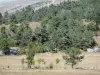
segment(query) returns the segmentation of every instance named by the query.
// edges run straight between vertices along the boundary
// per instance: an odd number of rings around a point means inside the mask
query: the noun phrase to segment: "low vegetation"
[[[56,64],[59,64],[60,60],[58,57],[56,60]]]
[[[51,69],[53,69],[53,64],[51,62],[49,65],[50,70]]]

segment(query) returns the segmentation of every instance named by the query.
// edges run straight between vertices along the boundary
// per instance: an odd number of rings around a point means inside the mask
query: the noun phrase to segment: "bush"
[[[44,53],[45,51],[44,46],[39,44],[37,45],[38,44],[35,45],[36,49],[35,52],[38,53]]]
[[[39,65],[40,64],[43,62],[45,65],[45,63],[44,59],[39,58],[37,61]]]
[[[53,69],[53,64],[51,62],[49,65],[50,70],[51,69]]]
[[[59,64],[60,60],[58,57],[56,60],[56,64]]]
[[[26,54],[26,49],[25,51],[26,47],[20,46],[19,45],[19,50],[20,48],[19,53],[21,55]]]

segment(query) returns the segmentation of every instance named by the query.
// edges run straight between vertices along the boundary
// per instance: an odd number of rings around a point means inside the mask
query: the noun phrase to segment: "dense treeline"
[[[42,46],[46,47],[43,49],[50,50],[67,50],[67,49],[72,47],[79,48],[85,50],[86,48],[95,46],[95,42],[93,39],[93,35],[95,35],[94,33],[99,30],[100,14],[100,10],[99,8],[100,4],[100,0],[82,0],[78,1],[70,1],[61,3],[58,5],[51,5],[48,7],[44,7],[38,10],[34,11],[32,7],[30,6],[27,7],[23,9],[12,14],[10,14],[7,12],[6,11],[3,17],[1,13],[0,16],[0,24],[3,24],[10,25],[10,32],[6,32],[6,29],[1,29],[1,35],[0,39],[4,38],[5,44],[8,44],[6,43],[7,41],[9,45],[3,45],[8,47],[7,48],[13,45],[14,46],[23,46],[21,47],[28,46],[29,41],[30,42],[34,42],[34,43],[39,45],[38,47]],[[35,32],[32,31],[30,27],[29,29],[28,23],[33,21],[36,21],[41,22],[41,26],[36,29]],[[90,22],[92,22],[87,25],[83,23],[83,20],[85,20]],[[1,48],[3,44],[0,41],[0,46]],[[7,35],[6,36],[2,35],[2,33]],[[2,49],[4,49],[3,47]]]

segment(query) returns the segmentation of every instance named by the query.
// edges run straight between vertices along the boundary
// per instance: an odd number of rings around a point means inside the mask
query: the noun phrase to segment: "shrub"
[[[39,65],[40,64],[43,63],[41,62],[45,63],[44,59],[39,58],[37,61]]]
[[[19,54],[21,55],[26,54],[26,49],[25,51],[26,47],[19,46],[21,47],[19,47],[20,49]]]
[[[56,64],[59,64],[60,60],[58,57],[56,60]]]
[[[51,69],[53,69],[53,64],[51,62],[49,65],[50,70]]]
[[[38,48],[34,51],[37,53],[41,53],[45,52],[44,46],[39,44],[37,46],[37,43],[35,47]]]

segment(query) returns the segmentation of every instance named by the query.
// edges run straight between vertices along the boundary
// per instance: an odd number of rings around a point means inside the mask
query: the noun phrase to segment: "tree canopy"
[[[15,45],[19,46],[19,45],[23,46],[27,46],[29,41],[34,42],[37,44],[39,44],[44,45],[47,50],[67,50],[67,49],[72,47],[79,48],[85,50],[86,48],[95,46],[95,42],[93,38],[93,36],[98,30],[99,32],[100,11],[99,7],[100,5],[100,0],[86,0],[72,1],[68,0],[70,1],[63,2],[57,5],[53,5],[52,3],[49,7],[43,7],[37,10],[34,10],[32,6],[30,4],[29,6],[24,8],[21,10],[17,11],[14,13],[5,12],[4,17],[0,12],[0,24],[2,24],[2,22],[10,25],[10,32],[7,32],[7,38],[13,39],[12,40],[12,42],[16,44]],[[32,29],[29,26],[29,22],[33,22],[35,21],[40,22],[41,24],[38,28],[37,27],[33,33]],[[90,23],[86,25],[83,22],[83,20],[89,21]],[[2,34],[1,36],[3,37],[4,35]],[[28,23],[26,23],[27,21]]]

